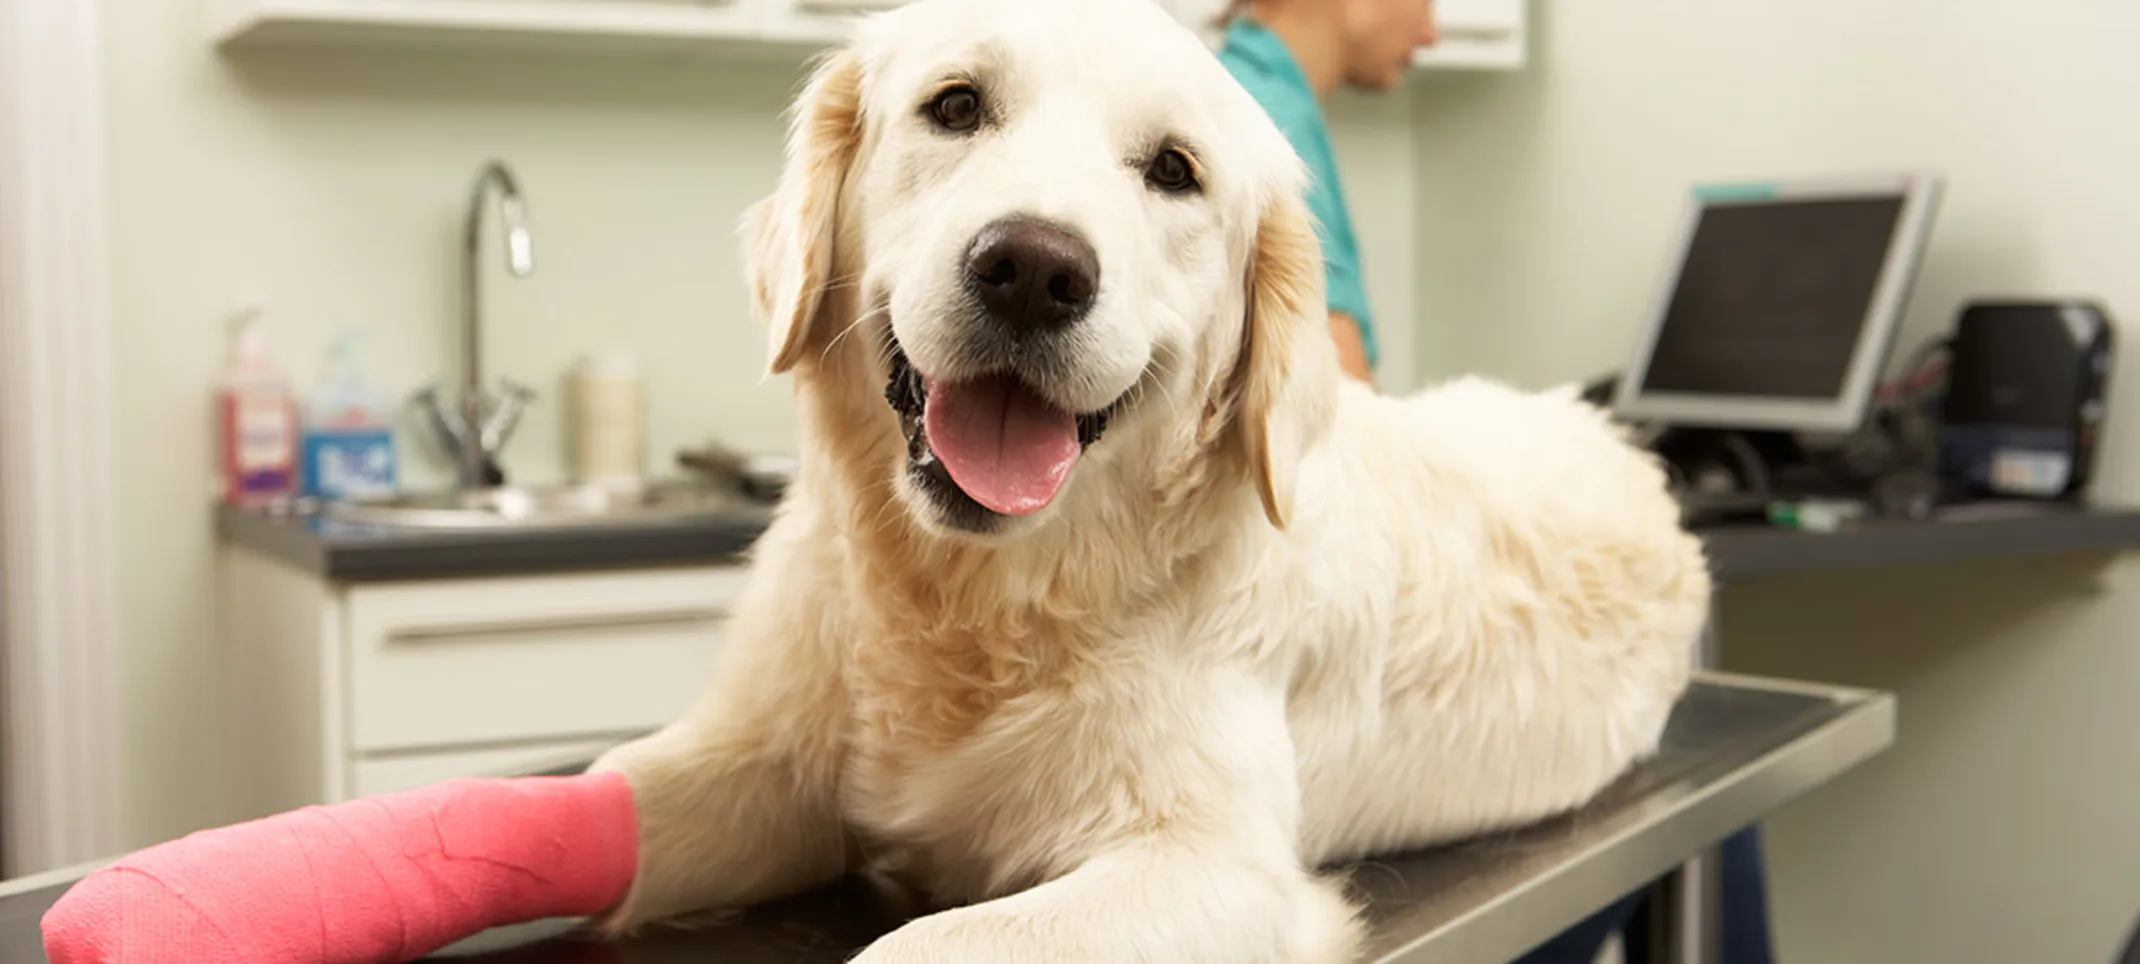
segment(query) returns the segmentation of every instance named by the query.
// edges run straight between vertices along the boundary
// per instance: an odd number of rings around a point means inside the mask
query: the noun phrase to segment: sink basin
[[[594,486],[514,487],[401,494],[388,498],[339,501],[325,506],[326,517],[337,521],[369,525],[437,529],[477,529],[652,525],[708,516],[732,516],[766,511],[768,504],[728,489],[696,481],[658,482],[635,488]]]

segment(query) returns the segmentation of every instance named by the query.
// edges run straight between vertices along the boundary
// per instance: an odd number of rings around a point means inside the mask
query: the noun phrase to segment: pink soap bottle
[[[232,505],[254,508],[275,504],[291,497],[297,488],[298,423],[294,397],[288,380],[274,368],[268,352],[261,307],[249,304],[238,317],[228,362],[218,390],[217,411],[223,498]]]

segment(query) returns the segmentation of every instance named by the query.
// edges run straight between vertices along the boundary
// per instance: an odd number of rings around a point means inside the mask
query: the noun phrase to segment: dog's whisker
[[[824,350],[821,354],[821,360],[829,355],[846,336],[866,322],[881,315],[882,309],[871,309],[860,314],[851,322],[845,326],[829,340]]]
[[[831,291],[842,290],[859,284],[863,278],[863,273],[858,271],[830,279],[820,285],[820,291]]]
[[[873,345],[876,355],[876,361],[882,366],[889,368],[893,358],[893,346],[888,338],[881,339]],[[888,308],[878,308],[875,312],[888,316]]]
[[[1153,370],[1157,375],[1163,400],[1170,404],[1178,401],[1178,389],[1176,383],[1176,370],[1166,356],[1155,356],[1152,362]]]
[[[874,535],[881,534],[896,525],[899,521],[900,509],[892,480],[886,478],[872,487],[883,490],[882,497],[878,503],[877,518],[872,520],[869,532]]]

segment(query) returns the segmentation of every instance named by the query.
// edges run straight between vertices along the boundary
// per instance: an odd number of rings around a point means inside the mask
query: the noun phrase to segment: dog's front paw
[[[989,964],[1059,959],[1056,950],[1029,946],[1020,942],[1033,934],[1006,916],[976,906],[936,913],[912,921],[869,945],[849,964]]]

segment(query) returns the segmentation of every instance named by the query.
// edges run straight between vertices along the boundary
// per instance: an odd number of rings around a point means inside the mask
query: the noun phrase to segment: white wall
[[[223,820],[214,725],[218,661],[209,483],[214,469],[210,393],[223,359],[224,318],[242,295],[266,297],[277,355],[303,385],[316,379],[324,346],[343,326],[362,328],[368,372],[398,396],[456,369],[459,226],[470,181],[483,158],[499,155],[516,166],[528,195],[538,264],[534,278],[514,281],[501,270],[493,218],[485,266],[488,368],[543,391],[503,461],[523,481],[559,474],[561,375],[577,351],[614,346],[639,350],[649,379],[651,455],[665,464],[675,449],[714,435],[747,444],[780,444],[790,425],[785,384],[759,384],[760,341],[746,316],[731,225],[775,172],[779,109],[794,71],[314,54],[222,60],[205,45],[194,0],[110,0],[108,11],[115,364],[122,501],[119,507],[127,676],[128,843],[140,845]],[[447,477],[422,434],[404,430],[401,451],[418,486]]]
[[[365,331],[364,362],[397,396],[455,369],[458,229],[471,177],[486,156],[505,157],[524,178],[539,269],[528,281],[506,278],[492,247],[484,262],[488,367],[545,391],[505,456],[507,471],[536,482],[560,474],[560,375],[580,350],[636,348],[648,364],[651,457],[665,466],[674,450],[712,436],[755,447],[785,445],[793,425],[786,382],[759,383],[763,341],[746,313],[732,228],[746,204],[770,187],[780,156],[778,114],[798,77],[795,68],[528,59],[511,61],[409,53],[219,57],[204,43],[199,0],[107,0],[118,432],[124,496],[119,507],[127,674],[128,844],[142,845],[227,819],[214,728],[218,677],[209,481],[213,471],[209,390],[222,362],[224,318],[244,295],[266,297],[278,355],[303,383],[315,379],[324,345],[345,325]],[[1393,328],[1410,313],[1413,189],[1409,103],[1401,96],[1341,105],[1336,136],[1362,207],[1359,226],[1376,306]],[[415,485],[447,478],[421,434],[404,433],[402,449]],[[1414,354],[1405,330],[1387,331],[1392,379],[1402,382]]]
[[[1538,386],[1617,368],[1639,329],[1686,186],[1700,180],[1929,165],[1950,176],[1950,190],[1901,344],[1945,328],[1964,299],[1981,295],[2098,296],[2131,325],[2140,318],[2140,192],[2131,187],[2140,145],[2140,62],[2131,57],[2140,7],[2106,0],[1809,0],[1765,4],[1664,0],[1539,0],[1536,68],[1516,77],[1428,77],[1417,88],[1420,366],[1429,378],[1477,369]],[[1895,688],[1901,693],[1900,745],[1881,759],[1781,814],[1771,826],[1780,950],[1789,961],[2108,961],[2140,904],[2140,702],[2140,563],[2081,559],[1808,578],[1732,590],[1725,599],[1726,662],[1733,668]],[[2140,496],[2140,390],[2117,392],[2100,493],[2121,504]]]

